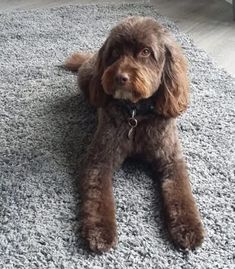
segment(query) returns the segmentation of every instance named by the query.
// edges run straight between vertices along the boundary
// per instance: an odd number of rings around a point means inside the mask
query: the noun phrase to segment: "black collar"
[[[131,117],[133,116],[133,112],[135,116],[144,116],[150,114],[155,114],[155,100],[154,96],[151,96],[150,98],[144,99],[141,100],[136,103],[132,103],[131,101],[120,99],[114,99],[114,103],[121,108]]]

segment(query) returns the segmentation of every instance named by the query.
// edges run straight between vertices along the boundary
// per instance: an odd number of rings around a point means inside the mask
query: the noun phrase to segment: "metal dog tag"
[[[128,139],[130,139],[132,133],[134,128],[137,126],[138,122],[136,118],[135,117],[136,112],[134,109],[132,112],[132,116],[128,119],[128,123],[130,127],[130,129],[128,133]]]

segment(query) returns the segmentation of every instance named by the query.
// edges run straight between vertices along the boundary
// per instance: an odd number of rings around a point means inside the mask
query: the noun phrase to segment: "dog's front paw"
[[[179,220],[177,221],[172,223],[168,223],[169,232],[172,240],[175,245],[180,248],[185,249],[194,249],[202,244],[204,237],[204,230],[201,221],[196,218],[195,219],[191,219],[186,217],[182,217],[177,219]]]
[[[117,241],[117,238],[116,225],[117,224],[108,222],[102,221],[104,222],[85,224],[83,227],[83,235],[84,237],[87,241],[91,250],[97,252],[104,252],[109,250],[116,245]]]

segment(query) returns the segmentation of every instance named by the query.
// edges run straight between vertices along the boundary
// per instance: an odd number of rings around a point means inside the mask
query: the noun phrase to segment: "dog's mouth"
[[[128,100],[135,103],[136,102],[138,101],[136,96],[134,95],[133,90],[128,90],[128,91],[126,90],[118,89],[114,92],[113,96],[115,99],[119,99]]]
[[[145,99],[150,97],[149,95],[145,94],[144,95],[140,93],[136,90],[132,89],[128,90],[124,89],[119,89],[119,88],[115,90],[113,94],[112,94],[114,99],[120,99],[129,101],[133,103],[136,103],[142,99]]]

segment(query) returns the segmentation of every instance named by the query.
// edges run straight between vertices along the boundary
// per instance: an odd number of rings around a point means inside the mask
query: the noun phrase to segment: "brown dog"
[[[189,98],[186,62],[181,50],[167,31],[153,19],[140,17],[130,17],[122,22],[113,29],[104,44],[96,54],[75,53],[65,63],[66,68],[73,71],[79,70],[79,85],[90,103],[98,108],[98,126],[86,157],[81,179],[82,211],[82,226],[83,234],[93,251],[107,251],[116,244],[117,238],[115,215],[115,205],[112,190],[112,176],[115,169],[128,157],[140,156],[150,163],[161,185],[166,223],[171,238],[178,247],[192,249],[200,245],[203,241],[204,231],[196,205],[192,195],[186,167],[178,137],[175,118],[186,110]]]

